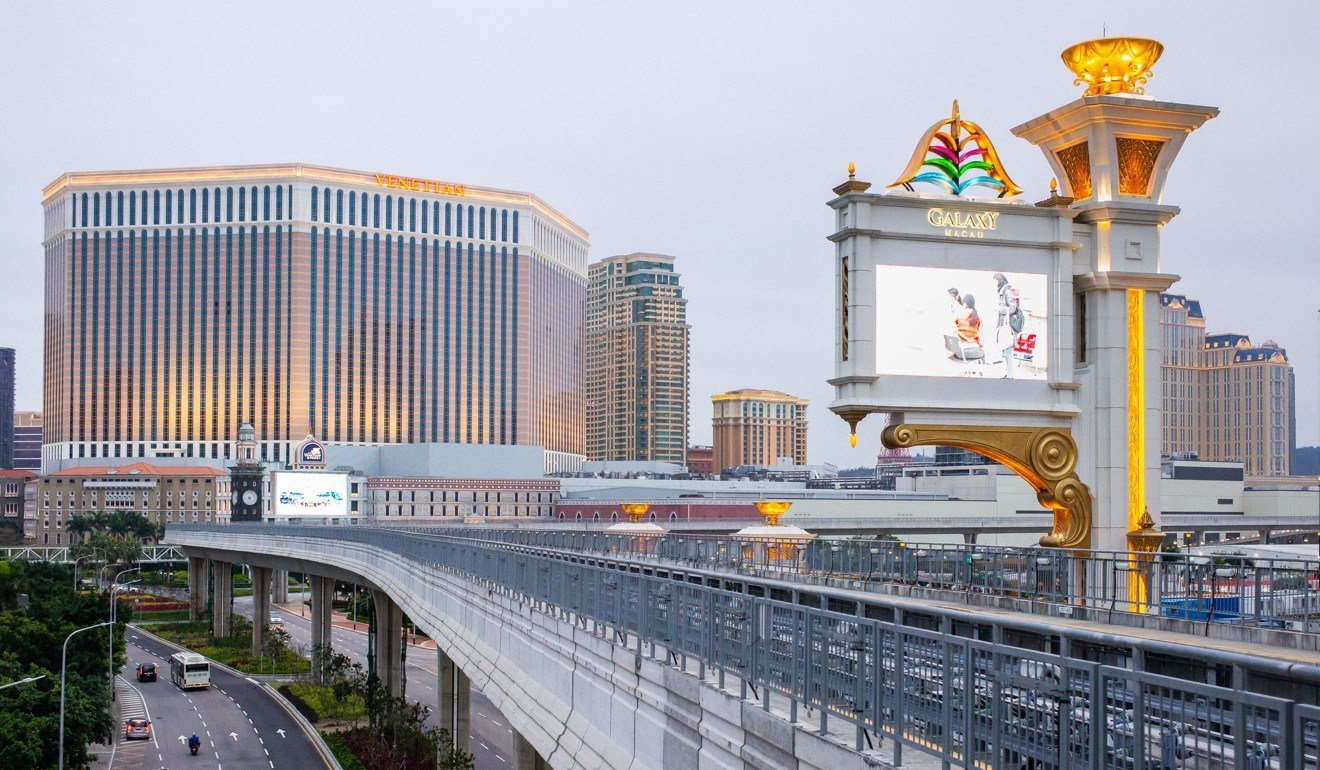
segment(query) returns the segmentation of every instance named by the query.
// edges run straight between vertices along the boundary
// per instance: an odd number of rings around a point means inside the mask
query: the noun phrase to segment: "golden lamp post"
[[[627,536],[626,540],[620,539],[628,543],[632,552],[645,553],[653,552],[656,540],[667,534],[668,530],[652,522],[643,522],[642,517],[646,515],[650,509],[650,504],[637,502],[629,502],[620,504],[621,511],[628,517],[628,521],[618,522],[606,528],[607,534]]]
[[[780,568],[788,568],[795,565],[805,547],[816,535],[796,526],[782,524],[778,521],[791,506],[791,501],[755,501],[754,506],[765,519],[765,523],[745,527],[733,535],[733,539],[742,542],[741,552],[744,563],[759,563]]]
[[[1138,522],[1139,527],[1126,533],[1131,553],[1130,561],[1131,577],[1128,588],[1130,608],[1131,612],[1146,612],[1150,598],[1149,576],[1155,556],[1165,539],[1165,533],[1157,528],[1147,509]]]

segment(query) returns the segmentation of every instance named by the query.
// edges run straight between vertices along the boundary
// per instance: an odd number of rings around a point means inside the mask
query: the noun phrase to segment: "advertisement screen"
[[[275,516],[347,516],[350,511],[348,496],[348,475],[341,473],[307,472],[295,472],[281,471],[272,473],[274,501],[273,512]]]
[[[875,266],[876,293],[876,374],[1038,380],[1047,378],[1048,337],[1047,278],[1044,274],[883,265]]]

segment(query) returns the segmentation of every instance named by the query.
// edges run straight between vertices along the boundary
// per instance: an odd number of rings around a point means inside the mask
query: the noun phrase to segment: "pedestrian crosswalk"
[[[120,726],[129,719],[140,718],[145,719],[149,718],[144,700],[139,691],[131,685],[121,676],[117,676],[115,685],[120,714]],[[122,727],[118,741],[123,742]]]

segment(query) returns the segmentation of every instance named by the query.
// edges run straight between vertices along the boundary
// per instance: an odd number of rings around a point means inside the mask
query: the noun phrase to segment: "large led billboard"
[[[1042,380],[1047,378],[1048,335],[1047,278],[1045,274],[888,265],[875,265],[876,374],[1005,379]]]
[[[343,473],[281,471],[272,473],[274,503],[273,510],[274,516],[346,516],[350,514],[348,475]]]

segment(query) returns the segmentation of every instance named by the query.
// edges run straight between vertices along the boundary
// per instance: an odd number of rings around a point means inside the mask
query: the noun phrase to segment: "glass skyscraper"
[[[257,426],[264,459],[284,462],[309,431],[326,441],[355,445],[440,442],[539,445],[567,463],[584,453],[581,346],[586,282],[587,233],[534,195],[412,177],[291,164],[65,174],[45,188],[46,241],[44,462],[49,470],[59,458],[180,456],[227,459],[240,422]]]

